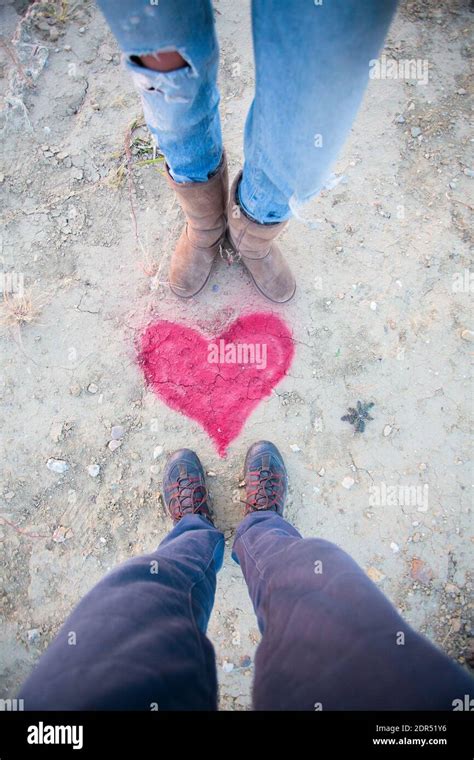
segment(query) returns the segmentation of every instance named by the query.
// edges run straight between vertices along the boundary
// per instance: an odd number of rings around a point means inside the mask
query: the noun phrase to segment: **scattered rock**
[[[93,464],[88,466],[87,470],[89,475],[94,478],[98,476],[100,473],[100,465],[98,464]]]
[[[249,668],[252,664],[252,660],[250,656],[243,656],[240,660],[240,667],[245,668]]]
[[[295,453],[300,452],[301,450],[301,448],[296,444],[291,444],[290,446],[290,450]]]
[[[31,644],[35,644],[39,642],[41,634],[40,630],[36,628],[34,628],[27,631],[27,638],[29,643]]]
[[[71,538],[72,536],[72,531],[70,528],[59,525],[53,533],[52,540],[57,543],[62,543]]]
[[[155,447],[153,451],[153,458],[156,459],[160,457],[163,453],[164,449],[164,447],[160,445],[159,445]]]
[[[385,576],[381,571],[376,568],[372,566],[371,566],[366,569],[366,572],[368,576],[373,582],[378,583],[379,583],[384,580]]]
[[[390,547],[393,553],[397,553],[400,551],[400,547],[395,542],[391,542],[390,545]]]
[[[417,138],[421,133],[421,129],[418,127],[412,127],[410,131],[413,138]]]
[[[405,119],[403,115],[400,114],[396,119],[396,123],[401,124],[405,123]]]
[[[391,427],[393,426],[386,424],[383,430],[383,433],[384,437],[388,437],[391,433],[393,428]]]
[[[109,450],[114,451],[118,449],[122,444],[122,440],[118,440],[114,439],[110,441],[109,440],[108,446]]]
[[[81,387],[79,384],[75,383],[70,386],[69,391],[72,396],[77,397],[81,394]]]
[[[206,473],[207,476],[212,477],[216,477],[217,475],[217,473],[216,472],[212,470],[208,470]]]
[[[91,394],[96,394],[98,391],[98,386],[94,383],[90,383],[87,388],[88,392]]]
[[[112,427],[111,432],[111,438],[114,440],[119,440],[123,438],[125,433],[124,427],[120,425],[116,425]]]
[[[468,329],[465,329],[461,331],[461,339],[468,342],[473,342],[474,338],[474,332]]]
[[[46,465],[49,470],[57,474],[64,474],[69,468],[68,463],[64,460],[51,458],[47,461]]]
[[[321,467],[319,471],[318,469],[318,474],[321,478],[322,477],[325,475],[325,468],[323,467]]]
[[[370,308],[372,311],[376,311],[378,307],[377,303],[374,301],[373,300],[370,304]]]
[[[433,572],[421,559],[417,558],[413,558],[411,562],[411,568],[410,572],[412,580],[418,581],[424,585],[429,584],[433,577]]]
[[[472,178],[473,176],[474,178],[474,169],[469,168],[465,168],[463,173],[467,176]]]
[[[234,664],[230,662],[226,661],[225,660],[222,667],[225,673],[229,673],[233,671],[234,667]]]
[[[345,489],[349,490],[353,486],[355,482],[354,478],[350,477],[351,476],[347,476],[342,480],[341,484]]]
[[[446,593],[453,594],[458,594],[459,592],[459,588],[455,585],[451,583],[447,583],[444,587]]]

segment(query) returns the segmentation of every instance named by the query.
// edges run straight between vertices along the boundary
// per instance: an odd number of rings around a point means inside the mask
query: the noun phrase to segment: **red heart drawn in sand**
[[[222,334],[209,339],[195,329],[165,320],[155,322],[147,328],[142,338],[139,359],[147,382],[168,406],[197,421],[215,442],[220,456],[224,456],[230,442],[236,438],[250,414],[288,372],[295,352],[291,332],[282,320],[270,313],[253,313],[236,319]]]

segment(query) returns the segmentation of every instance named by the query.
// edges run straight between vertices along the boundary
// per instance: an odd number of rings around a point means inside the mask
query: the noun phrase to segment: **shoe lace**
[[[181,476],[176,482],[169,484],[172,490],[169,503],[171,510],[175,512],[179,520],[187,512],[197,513],[206,502],[208,496],[207,487],[201,481],[199,477]]]
[[[250,510],[270,510],[274,507],[281,508],[281,500],[283,493],[282,482],[282,475],[275,472],[264,470],[256,470],[248,473],[250,479],[249,488],[246,500],[241,500]]]

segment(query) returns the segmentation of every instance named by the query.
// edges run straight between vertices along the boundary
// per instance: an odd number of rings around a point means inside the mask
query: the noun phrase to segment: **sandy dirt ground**
[[[415,628],[427,634],[460,663],[472,663],[471,614],[472,521],[468,438],[470,405],[468,361],[472,351],[470,260],[473,173],[470,85],[472,19],[467,2],[403,2],[383,50],[388,59],[416,59],[429,65],[429,82],[418,77],[373,79],[334,172],[339,182],[305,209],[306,222],[293,221],[281,239],[298,281],[297,297],[289,305],[272,310],[292,328],[296,352],[289,374],[255,410],[223,460],[198,424],[168,408],[147,388],[136,359],[136,343],[148,322],[161,317],[186,322],[212,334],[242,314],[267,308],[239,264],[220,261],[211,284],[197,300],[179,303],[165,284],[168,261],[182,224],[181,212],[153,155],[138,97],[121,66],[118,48],[92,2],[37,3],[35,12],[25,17],[25,0],[3,0],[0,83],[2,269],[4,291],[24,288],[23,300],[9,293],[1,308],[1,481],[0,485],[1,595],[0,697],[12,696],[75,603],[106,571],[127,558],[153,549],[171,527],[160,497],[162,465],[168,452],[191,443],[207,468],[219,526],[225,533],[227,548],[208,634],[215,644],[222,710],[242,710],[250,707],[254,652],[260,637],[240,569],[230,558],[232,537],[241,514],[239,483],[245,450],[255,439],[271,438],[284,453],[291,478],[287,515],[304,536],[321,536],[342,545],[359,562]],[[243,125],[254,87],[248,2],[215,1],[221,52],[220,77],[223,129],[232,177],[241,165]],[[340,419],[358,400],[375,404],[364,434]],[[121,446],[109,449],[112,426],[123,426]]]

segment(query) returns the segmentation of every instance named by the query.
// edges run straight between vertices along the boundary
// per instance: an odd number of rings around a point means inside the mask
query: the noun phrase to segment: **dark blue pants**
[[[452,709],[452,701],[472,692],[473,680],[426,639],[413,631],[355,562],[337,546],[320,539],[305,539],[286,521],[271,511],[246,517],[237,530],[232,556],[241,565],[263,637],[256,654],[253,700],[255,709],[286,710]],[[214,650],[205,633],[215,596],[216,573],[222,565],[224,536],[198,515],[185,516],[152,554],[132,559],[109,574],[78,604],[21,690],[26,710],[94,710],[105,709],[216,710],[217,684]]]

